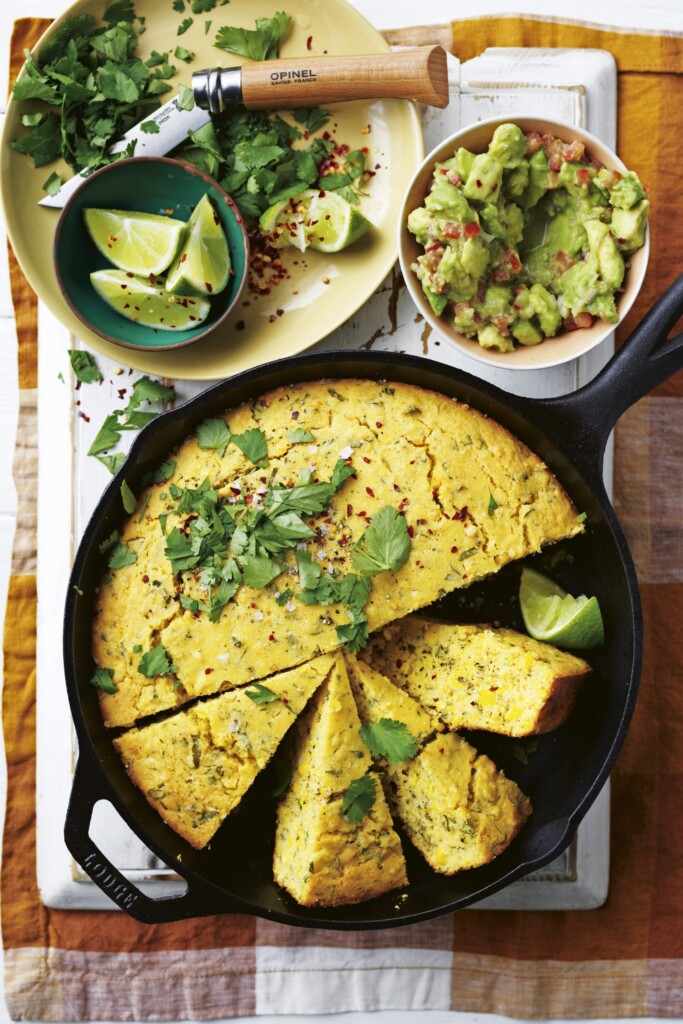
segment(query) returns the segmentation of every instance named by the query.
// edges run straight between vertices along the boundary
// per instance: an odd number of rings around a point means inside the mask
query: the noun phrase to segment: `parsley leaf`
[[[374,805],[376,798],[376,780],[371,776],[365,775],[352,781],[344,793],[342,804],[342,810],[350,822],[359,823]]]
[[[198,445],[201,450],[217,450],[222,459],[226,448],[231,439],[231,434],[224,420],[220,419],[208,419],[199,425],[197,431]]]
[[[256,704],[268,704],[280,699],[279,696],[263,684],[257,682],[253,684],[253,689],[246,689],[245,694]]]
[[[314,442],[315,438],[311,431],[299,427],[294,430],[288,430],[286,436],[287,440],[291,443],[296,444],[301,443]]]
[[[163,645],[158,644],[143,655],[138,665],[138,671],[148,678],[152,678],[171,674],[175,670]]]
[[[253,428],[245,431],[241,434],[233,434],[231,439],[235,444],[254,465],[267,458],[266,436],[261,429]]]
[[[89,455],[96,455],[116,445],[120,439],[121,428],[119,421],[120,412],[116,412],[107,416],[103,424],[92,443],[87,453]]]
[[[120,489],[121,497],[124,509],[128,514],[134,513],[137,506],[137,500],[127,482],[124,480],[121,485]]]
[[[108,567],[112,569],[118,569],[133,564],[137,561],[137,553],[132,549],[121,543],[117,543],[113,550],[108,562]]]
[[[493,513],[499,506],[494,497],[490,491],[488,509],[488,515],[492,517]]]
[[[358,733],[374,758],[382,757],[386,758],[390,764],[395,765],[414,758],[418,748],[417,740],[409,731],[405,723],[389,718],[383,718],[375,723],[368,723],[362,726]]]
[[[96,458],[109,470],[112,475],[115,475],[121,467],[125,461],[126,457],[125,453],[120,452],[112,455],[97,455]]]
[[[373,516],[370,525],[353,548],[351,558],[353,567],[364,575],[372,575],[400,568],[408,559],[411,543],[406,520],[396,509],[390,506],[386,506]]]
[[[117,688],[113,681],[114,670],[100,667],[97,667],[90,681],[92,685],[106,693],[113,694],[117,692]]]
[[[252,30],[237,27],[225,26],[221,27],[217,34],[214,45],[227,51],[257,61],[261,61],[278,57],[280,43],[286,34],[291,20],[285,12],[278,12],[271,18],[256,18],[256,28]]]

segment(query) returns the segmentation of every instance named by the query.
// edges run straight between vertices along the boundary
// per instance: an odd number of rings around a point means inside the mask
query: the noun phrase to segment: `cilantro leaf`
[[[263,684],[257,682],[252,685],[254,689],[246,689],[244,694],[248,697],[256,704],[268,704],[280,699],[279,696]]]
[[[278,57],[280,43],[286,34],[291,20],[285,12],[278,12],[271,18],[256,18],[256,28],[252,30],[237,27],[223,26],[218,30],[214,45],[227,51],[253,60],[260,61]]]
[[[243,579],[247,585],[258,589],[264,588],[284,570],[284,565],[264,555],[249,555],[242,558]]]
[[[43,190],[50,196],[54,196],[57,195],[61,188],[63,183],[61,176],[56,172],[52,172],[45,181],[42,186]]]
[[[338,582],[338,600],[356,611],[361,611],[368,599],[370,595],[372,585],[370,577],[363,577],[349,573]]]
[[[529,762],[529,755],[533,754],[537,751],[540,741],[540,736],[534,736],[514,744],[512,748],[512,754],[519,763],[526,766]]]
[[[309,590],[316,587],[321,574],[321,568],[314,560],[309,551],[303,549],[296,552],[296,558],[299,574],[300,586],[302,590]]]
[[[350,653],[357,653],[367,644],[369,637],[369,630],[367,618],[363,612],[355,608],[348,608],[346,609],[349,620],[348,624],[337,626],[336,631],[338,642],[341,644],[346,643]]]
[[[335,464],[330,482],[334,488],[335,492],[339,490],[345,481],[356,474],[355,468],[344,461],[340,459]]]
[[[138,665],[138,671],[148,678],[153,678],[170,674],[175,670],[169,658],[167,652],[162,644],[158,644],[143,655]]]
[[[310,430],[305,430],[299,427],[294,430],[288,430],[286,436],[287,440],[291,443],[295,444],[311,442],[315,440],[314,436]]]
[[[292,771],[290,762],[280,758],[275,758],[271,764],[271,772],[273,779],[270,791],[270,794],[275,797],[279,796],[288,788],[291,778]]]
[[[99,550],[102,555],[108,550],[115,545],[118,540],[119,536],[119,531],[115,529],[109,537],[99,544]]]
[[[488,509],[488,515],[492,517],[493,513],[499,506],[494,497],[490,491]]]
[[[293,110],[292,113],[296,121],[304,126],[306,130],[310,133],[314,132],[328,122],[330,115],[330,111],[319,107],[305,107]]]
[[[96,458],[109,470],[112,475],[115,475],[121,467],[125,461],[126,457],[125,453],[120,452],[112,455],[97,455]]]
[[[144,122],[140,125],[140,130],[147,134],[158,134],[160,131],[159,125],[153,120],[148,121]]]
[[[194,110],[195,102],[193,90],[181,83],[180,82],[178,93],[178,106],[180,110],[190,111]]]
[[[134,513],[137,506],[137,499],[126,481],[124,480],[121,485],[120,490],[121,497],[124,510],[129,514]]]
[[[154,380],[147,376],[143,376],[135,382],[133,386],[130,400],[125,410],[128,414],[139,407],[143,401],[156,402],[154,401],[163,402],[171,401],[175,395],[175,390],[173,386],[167,386],[163,384],[158,380]]]
[[[190,28],[193,23],[193,18],[189,17],[184,19],[178,27],[177,32],[178,37],[183,34]]]
[[[335,190],[339,188],[352,185],[361,178],[365,170],[365,156],[361,150],[355,150],[346,154],[345,161],[346,170],[339,172],[329,173],[321,176],[318,183],[320,188],[324,190]]]
[[[199,425],[197,431],[198,445],[201,450],[217,450],[222,459],[226,448],[231,439],[231,434],[224,420],[220,419],[208,419]]]
[[[148,424],[152,420],[156,418],[157,413],[153,412],[148,412],[136,409],[128,415],[124,422],[119,425],[120,430],[139,430]]]
[[[77,380],[83,383],[90,383],[102,380],[102,375],[93,356],[89,352],[82,350],[68,350],[71,366]]]
[[[169,533],[166,538],[166,546],[164,550],[164,554],[171,562],[173,573],[175,574],[182,570],[193,568],[197,563],[199,555],[195,552],[189,539],[185,534],[180,531],[178,527],[174,527]]]
[[[363,819],[375,803],[376,797],[376,780],[371,776],[365,775],[352,781],[344,793],[342,804],[342,810],[350,822],[358,823]]]
[[[151,55],[145,63],[145,67],[152,68],[166,63],[169,55],[168,52],[161,53],[153,49]]]
[[[417,740],[409,731],[405,723],[389,718],[382,718],[378,722],[364,724],[359,731],[360,737],[374,758],[383,757],[387,759],[391,765],[395,765],[414,758],[418,748]]]
[[[215,8],[216,0],[192,0],[192,10],[194,14],[207,13]]]
[[[97,667],[90,681],[92,685],[106,693],[111,694],[118,692],[116,686],[113,681],[114,670],[100,667]]]
[[[177,45],[174,51],[174,55],[176,59],[181,60],[187,63],[191,62],[194,58],[194,54],[185,48],[180,45]]]
[[[242,434],[232,434],[232,440],[235,444],[254,465],[267,458],[267,454],[266,437],[262,430],[255,428],[245,430]]]
[[[118,442],[120,438],[121,429],[119,421],[120,412],[116,412],[107,416],[103,424],[92,443],[87,453],[89,455],[95,455],[115,446]]]
[[[155,484],[164,483],[172,477],[175,471],[176,466],[176,462],[172,460],[166,460],[155,470],[146,473],[143,479],[143,486]]]
[[[132,549],[121,543],[117,543],[113,550],[108,562],[108,567],[112,569],[119,569],[129,565],[134,564],[137,560],[137,553]]]
[[[390,506],[386,506],[373,516],[370,525],[353,548],[351,557],[353,567],[364,575],[372,575],[400,568],[408,559],[411,543],[406,520],[396,509]]]

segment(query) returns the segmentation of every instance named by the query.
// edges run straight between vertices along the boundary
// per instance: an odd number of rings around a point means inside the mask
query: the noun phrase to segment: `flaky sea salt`
[[[353,454],[354,449],[349,445],[345,446],[339,453],[339,458],[345,460],[351,457]]]

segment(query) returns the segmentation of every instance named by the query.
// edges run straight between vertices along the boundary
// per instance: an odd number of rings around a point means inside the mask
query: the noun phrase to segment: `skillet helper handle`
[[[94,805],[107,796],[98,789],[98,773],[88,757],[81,754],[77,763],[64,831],[66,846],[76,861],[102,891],[130,915],[143,923],[152,924],[175,921],[197,916],[204,916],[238,909],[218,902],[216,898],[194,892],[189,882],[187,891],[181,895],[163,898],[150,898],[126,878],[99,849],[90,837],[89,832]]]
[[[435,107],[445,108],[449,101],[446,53],[441,46],[426,46],[400,52],[349,56],[314,56],[248,63],[241,68],[242,101],[247,109],[277,109],[315,105],[361,99],[395,98],[416,100]]]
[[[683,273],[668,288],[641,321],[618,351],[594,379],[574,393],[545,401],[542,414],[559,438],[571,438],[573,450],[584,464],[592,463],[600,474],[605,447],[610,433],[618,420],[625,411],[683,367],[683,333],[669,340],[668,335],[683,314]]]

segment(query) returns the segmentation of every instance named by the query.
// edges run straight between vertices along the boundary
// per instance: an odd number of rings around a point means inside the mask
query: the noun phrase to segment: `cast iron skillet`
[[[569,396],[540,401],[515,397],[455,369],[428,360],[391,353],[333,353],[282,360],[239,374],[152,422],[137,438],[121,471],[107,488],[87,527],[75,559],[65,609],[64,654],[67,685],[80,751],[65,828],[66,845],[91,878],[134,918],[151,923],[228,912],[246,912],[291,924],[339,929],[368,929],[412,923],[468,906],[554,859],[568,846],[579,823],[606,780],[623,741],[635,704],[641,663],[642,628],[637,579],[627,545],[602,483],[602,460],[609,433],[621,413],[683,365],[683,335],[664,341],[683,310],[683,275],[669,289],[594,381]],[[528,444],[551,467],[587,518],[586,535],[553,547],[531,561],[574,591],[597,595],[604,615],[607,643],[590,657],[595,670],[569,720],[561,729],[545,737],[523,766],[515,741],[480,733],[470,739],[521,785],[533,801],[534,813],[518,838],[492,864],[451,877],[436,875],[405,841],[410,884],[403,897],[393,893],[355,906],[333,909],[303,909],[274,885],[271,872],[274,803],[266,769],[237,811],[223,825],[207,850],[195,851],[163,822],[128,778],[102,722],[95,689],[88,683],[93,670],[89,640],[94,592],[104,566],[97,546],[122,522],[120,483],[125,478],[135,491],[147,469],[156,465],[202,421],[283,384],[344,376],[410,382],[464,401],[488,414]],[[137,890],[103,855],[88,835],[93,806],[100,799],[108,799],[147,846],[187,879],[188,889],[180,897],[152,899]],[[519,627],[516,599],[520,567],[514,564],[482,583],[447,598],[431,612],[461,621],[492,621]]]

